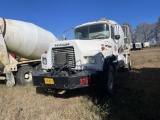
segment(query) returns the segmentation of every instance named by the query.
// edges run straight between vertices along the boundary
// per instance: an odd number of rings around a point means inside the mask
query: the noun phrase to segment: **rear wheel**
[[[131,69],[131,61],[129,61],[129,63],[127,65],[127,70],[130,71]]]
[[[132,70],[131,69],[131,60],[128,60],[130,61],[126,64],[122,66],[124,67],[121,67],[121,69],[123,72],[128,71]]]
[[[16,75],[16,82],[21,85],[24,85],[32,83],[32,74],[33,74],[35,70],[34,71],[33,67],[29,66],[23,66],[21,67],[20,67]]]

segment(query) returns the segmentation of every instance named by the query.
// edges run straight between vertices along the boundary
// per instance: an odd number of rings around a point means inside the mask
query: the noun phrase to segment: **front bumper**
[[[64,76],[52,75],[52,76],[46,73],[42,73],[33,75],[33,85],[35,86],[44,87],[53,88],[66,90],[68,89],[72,89],[85,87],[90,85],[94,80],[93,81],[94,76],[93,72],[85,72],[87,71],[76,74],[68,76]],[[46,82],[46,79],[50,80],[50,83]],[[91,79],[93,80],[91,83]]]

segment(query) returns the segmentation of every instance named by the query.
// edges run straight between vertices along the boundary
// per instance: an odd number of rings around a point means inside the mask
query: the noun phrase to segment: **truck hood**
[[[103,68],[102,65],[104,58],[106,58],[106,56],[111,56],[112,54],[112,44],[110,39],[97,39],[93,40],[76,40],[58,41],[56,43],[56,41],[51,44],[47,54],[49,58],[49,57],[52,53],[52,49],[61,48],[58,50],[62,51],[69,47],[73,47],[74,48],[75,62],[76,64],[75,69],[77,70],[81,70],[86,68],[89,69],[93,69],[98,71],[102,69]],[[93,65],[88,63],[89,56],[93,56],[97,59],[95,60],[98,62]],[[51,59],[48,59],[49,61],[48,60],[49,65],[48,68],[51,68],[52,66],[52,64]],[[106,50],[102,50],[102,47],[106,48],[104,49]]]
[[[110,42],[105,40],[106,41],[98,39],[97,39],[95,40],[72,40],[62,41],[54,42],[53,45],[55,47],[63,47],[74,46],[80,48],[81,51],[88,51],[92,50],[93,51],[97,51],[101,50],[101,47],[104,46],[108,46],[112,47]]]

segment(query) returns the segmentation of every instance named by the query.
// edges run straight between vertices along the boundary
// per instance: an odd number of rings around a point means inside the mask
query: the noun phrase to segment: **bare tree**
[[[158,22],[156,23],[155,32],[155,37],[156,41],[160,41],[160,16],[158,19]]]
[[[136,26],[135,32],[134,36],[137,42],[141,42],[150,41],[154,36],[155,24],[150,24],[143,22],[145,23],[142,23]]]
[[[158,24],[160,27],[160,16],[158,19]]]

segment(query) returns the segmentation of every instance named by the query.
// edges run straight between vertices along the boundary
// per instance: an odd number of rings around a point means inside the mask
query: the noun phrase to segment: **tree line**
[[[157,22],[151,24],[144,22],[137,25],[136,28],[133,29],[132,25],[128,23],[124,23],[123,25],[128,25],[130,29],[131,35],[131,42],[135,43],[136,42],[145,42],[149,41],[153,43],[154,42],[160,42],[160,16],[157,21]]]

